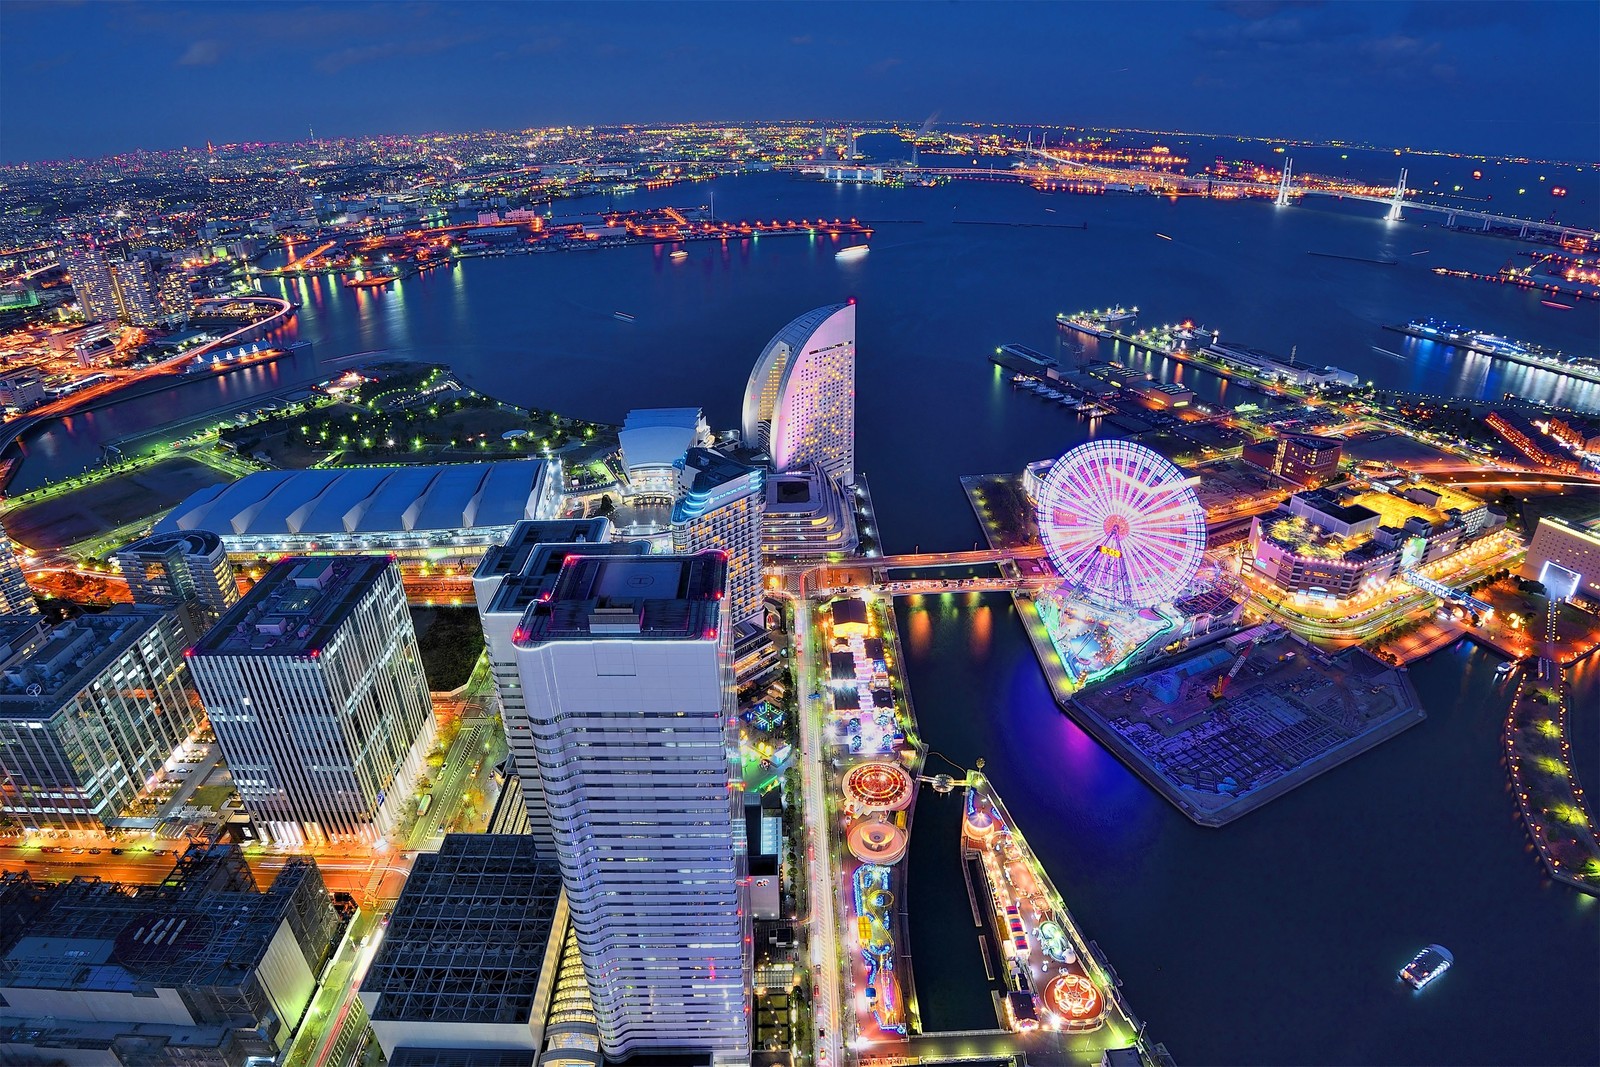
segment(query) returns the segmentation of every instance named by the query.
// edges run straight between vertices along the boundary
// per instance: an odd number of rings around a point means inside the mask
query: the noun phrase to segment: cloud
[[[194,41],[177,61],[178,66],[213,66],[220,62],[222,55],[222,44],[213,38]]]

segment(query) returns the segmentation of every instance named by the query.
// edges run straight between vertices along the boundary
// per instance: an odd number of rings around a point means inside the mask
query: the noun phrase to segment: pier
[[[1521,683],[1508,711],[1503,740],[1511,784],[1528,835],[1551,879],[1592,895],[1600,896],[1600,842],[1573,767],[1568,729],[1569,706],[1559,665],[1550,659],[1538,660],[1537,676]]]

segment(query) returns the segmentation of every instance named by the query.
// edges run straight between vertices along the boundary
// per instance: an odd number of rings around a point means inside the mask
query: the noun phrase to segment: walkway
[[[1503,739],[1512,782],[1526,829],[1551,878],[1590,894],[1600,896],[1600,843],[1580,785],[1572,768],[1567,723],[1569,709],[1559,668],[1550,660],[1540,659],[1537,677],[1528,678],[1520,685],[1507,716]]]

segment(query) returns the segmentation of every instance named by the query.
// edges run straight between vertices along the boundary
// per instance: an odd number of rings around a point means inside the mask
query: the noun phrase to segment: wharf
[[[1600,842],[1573,767],[1568,728],[1569,706],[1559,668],[1550,660],[1539,660],[1538,675],[1521,682],[1507,714],[1503,740],[1511,783],[1526,830],[1550,878],[1586,893],[1600,896]]]
[[[1409,325],[1384,324],[1383,329],[1419,339],[1430,341],[1444,346],[1522,365],[1590,383],[1600,384],[1600,369],[1576,365],[1554,357],[1532,352],[1514,352],[1490,349],[1474,344],[1470,340],[1456,341],[1444,340]]]
[[[1120,341],[1137,350],[1179,362],[1191,364],[1209,373],[1257,392],[1268,395],[1280,395],[1295,392],[1288,387],[1268,385],[1252,375],[1248,375],[1217,362],[1202,357],[1197,353],[1181,346],[1167,346],[1145,335],[1131,335],[1107,328],[1105,339]],[[1075,329],[1064,324],[1057,322],[1062,328]]]

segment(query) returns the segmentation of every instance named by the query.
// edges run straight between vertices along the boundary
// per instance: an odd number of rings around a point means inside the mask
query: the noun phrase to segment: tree
[[[615,513],[616,506],[609,494],[603,494],[598,505],[597,512],[600,516],[609,517]]]

